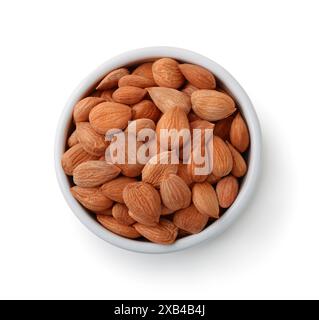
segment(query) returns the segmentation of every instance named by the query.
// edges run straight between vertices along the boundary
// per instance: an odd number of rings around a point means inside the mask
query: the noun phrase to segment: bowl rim
[[[189,50],[175,47],[159,46],[161,47],[150,47],[137,49],[125,52],[110,59],[100,65],[81,81],[72,93],[66,103],[61,114],[56,131],[54,154],[55,167],[57,179],[61,190],[66,201],[73,212],[77,217],[89,230],[102,239],[120,248],[142,253],[166,253],[178,251],[191,247],[204,241],[216,237],[227,229],[237,218],[242,213],[252,196],[256,186],[261,169],[261,154],[262,146],[261,131],[259,121],[253,105],[245,91],[237,81],[228,71],[212,60],[202,55]],[[168,245],[162,245],[124,238],[113,233],[103,227],[82,207],[72,195],[69,188],[69,179],[62,169],[61,162],[61,157],[65,149],[67,134],[74,104],[78,101],[107,73],[114,69],[124,66],[161,57],[169,57],[181,61],[200,65],[209,70],[229,89],[238,104],[245,118],[250,134],[250,149],[248,170],[237,197],[235,201],[232,205],[222,217],[199,233],[194,235],[179,239],[174,244]]]

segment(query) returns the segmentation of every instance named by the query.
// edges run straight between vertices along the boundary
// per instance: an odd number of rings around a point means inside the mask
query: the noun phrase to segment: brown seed
[[[75,145],[79,142],[76,134],[76,130],[74,130],[70,136],[69,136],[67,144],[68,144],[68,147],[71,147]]]
[[[247,166],[245,161],[241,154],[228,142],[226,142],[229,149],[230,149],[233,159],[233,167],[231,172],[233,176],[238,177],[236,178],[242,177],[246,174],[247,170]]]
[[[162,58],[154,62],[152,67],[153,75],[155,81],[159,86],[164,87],[172,88],[176,89],[182,86],[185,80],[185,79],[178,66],[178,62],[170,58]]]
[[[188,171],[187,164],[181,163],[178,168],[177,175],[183,179],[185,183],[189,186],[193,183],[192,178]]]
[[[130,216],[136,221],[149,226],[154,226],[159,222],[159,218],[161,213],[161,200],[158,191],[153,187],[149,184],[144,182],[136,182],[127,185],[123,192],[123,198],[126,205],[128,207]]]
[[[198,129],[209,129],[213,130],[215,126],[216,125],[208,121],[199,119],[200,120],[197,120],[190,122],[190,126],[191,130]]]
[[[143,169],[142,174],[142,181],[149,183],[156,187],[159,187],[161,182],[164,177],[170,174],[176,174],[178,169],[178,162],[173,161],[174,153],[166,151],[152,157],[148,162]]]
[[[142,101],[132,106],[132,119],[134,120],[143,118],[147,118],[152,120],[155,122],[157,122],[161,115],[160,111],[151,100],[143,100]]]
[[[193,111],[200,117],[205,120],[211,121],[215,121],[223,119],[231,115],[236,110],[234,101],[231,97],[223,93],[219,92],[215,90],[198,90],[193,93],[191,97]]]
[[[208,175],[211,171],[212,163],[210,152],[210,144],[206,146],[200,145],[196,145],[196,143],[193,147],[190,157],[190,159],[188,159],[187,168],[188,175],[190,176],[193,182],[203,182],[207,179]],[[203,158],[198,157],[201,155]]]
[[[246,151],[249,145],[250,138],[249,137],[249,132],[246,124],[240,113],[238,113],[232,122],[230,132],[230,140],[232,144],[236,149],[242,153],[242,152]]]
[[[130,217],[128,213],[128,208],[123,204],[117,203],[113,206],[112,210],[112,214],[115,219],[120,223],[126,225],[131,225],[136,222],[135,220]]]
[[[117,157],[115,158],[110,156],[111,150],[115,143],[116,145],[116,141],[111,143],[109,147],[106,151],[106,159],[107,161],[117,165],[120,168],[123,175],[129,177],[136,177],[140,175],[144,167],[144,164],[141,164],[138,160],[138,154],[133,147],[129,149],[130,141],[136,141],[136,151],[142,146],[143,142],[137,141],[135,136],[131,134],[128,134],[128,132],[124,132],[125,136],[125,146],[120,145],[116,153]]]
[[[217,195],[220,207],[225,208],[227,208],[231,206],[235,200],[237,196],[239,187],[238,182],[236,178],[232,176],[228,176],[223,178],[217,183],[216,190]]]
[[[144,97],[146,93],[146,90],[138,87],[128,86],[123,86],[114,91],[114,92],[112,96],[112,99],[116,102],[124,104],[135,104],[141,101]]]
[[[157,225],[153,226],[147,226],[140,223],[137,223],[132,226],[143,236],[150,241],[156,243],[165,245],[170,244],[172,244],[176,239],[178,232],[178,228],[170,221],[165,219],[161,219]]]
[[[118,85],[118,81],[124,76],[129,74],[129,71],[125,68],[122,68],[114,70],[113,71],[107,74],[99,84],[96,89],[99,90],[104,90],[111,89],[117,86]]]
[[[80,164],[90,160],[97,160],[97,157],[94,156],[89,154],[82,148],[81,144],[76,144],[65,152],[62,157],[61,162],[62,167],[64,171],[67,175],[73,175],[73,172],[76,167]]]
[[[98,157],[102,156],[105,152],[106,148],[108,144],[104,136],[97,133],[90,124],[89,122],[78,122],[76,128],[78,141],[79,141],[84,150],[90,154]]]
[[[119,80],[118,85],[120,87],[126,86],[130,86],[142,88],[152,87],[154,82],[153,80],[142,76],[131,74],[133,75],[128,75],[123,77]]]
[[[189,188],[182,178],[174,174],[170,174],[161,181],[160,186],[160,193],[164,206],[174,211],[184,208],[188,207],[190,205],[191,199],[192,194]]]
[[[190,126],[193,142],[196,145],[200,143],[199,147],[201,148],[201,153],[204,157],[205,153],[205,147],[208,148],[211,144],[213,137],[214,124],[205,120],[196,120],[192,122],[191,121]],[[200,141],[199,143],[199,139],[200,137]]]
[[[188,119],[184,111],[180,107],[175,107],[166,112],[160,119],[157,124],[156,129],[157,138],[159,143],[163,143],[168,142],[168,150],[176,149],[180,147],[185,143],[186,144],[190,138],[189,133],[189,124]]]
[[[97,212],[103,211],[112,207],[113,202],[109,199],[103,195],[99,188],[96,187],[92,188],[85,188],[77,186],[75,186],[70,189],[72,194],[74,197],[76,199],[86,208],[92,211],[99,211]]]
[[[97,215],[97,219],[100,223],[102,225],[107,229],[114,233],[127,238],[133,239],[138,238],[141,236],[137,230],[131,226],[125,225],[120,223],[115,219],[113,217],[102,215]]]
[[[131,133],[133,133],[134,127],[135,129],[136,134],[137,136],[139,132],[144,129],[150,129],[153,131],[155,131],[156,126],[153,120],[146,118],[142,118],[130,122],[126,130],[127,131]]]
[[[218,201],[215,190],[214,189],[208,182],[203,182],[205,183],[195,183],[192,189],[192,199],[195,206],[199,212],[205,215],[207,215],[216,219],[219,217],[219,206]]]
[[[75,122],[83,122],[88,121],[90,111],[97,105],[105,101],[104,99],[97,97],[86,97],[78,102],[74,107],[73,116]]]
[[[232,155],[227,145],[220,137],[216,136],[214,136],[213,141],[213,172],[212,172],[215,176],[222,177],[227,175],[231,172],[233,165],[233,160]]]
[[[199,89],[215,89],[216,85],[216,82],[214,77],[212,73],[206,69],[200,66],[191,64],[181,64],[180,63],[179,68],[186,79],[193,85]]]
[[[79,165],[74,169],[73,176],[74,183],[79,186],[84,187],[94,187],[99,186],[106,182],[111,180],[120,174],[120,169],[116,166],[112,164],[108,163],[104,161],[95,160],[91,160],[83,163]]]
[[[112,200],[120,203],[124,203],[123,195],[123,191],[126,186],[131,183],[136,182],[136,179],[128,177],[122,176],[110,181],[109,181],[105,183],[101,186],[101,190],[104,195]]]
[[[177,227],[192,234],[194,234],[198,233],[203,230],[207,223],[209,219],[207,215],[204,215],[198,211],[194,205],[191,205],[190,207],[177,211],[174,215],[173,222]]]
[[[215,123],[214,133],[215,135],[220,137],[221,138],[225,141],[230,139],[229,137],[231,125],[232,122],[234,117],[232,115],[224,119],[220,120]]]
[[[149,86],[155,86],[156,84],[154,80],[153,74],[152,70],[153,62],[148,62],[140,65],[131,73],[134,75],[136,75],[144,77],[149,79],[152,81],[152,85]]]
[[[151,98],[160,111],[164,113],[172,109],[173,108],[178,107],[182,109],[187,114],[191,111],[191,101],[190,97],[186,94],[180,91],[171,88],[157,87],[152,87],[150,88],[146,88]]]
[[[117,129],[123,129],[127,127],[128,122],[131,118],[131,108],[123,104],[112,102],[103,102],[98,105],[91,110],[89,117],[90,123],[94,130],[101,134],[105,134],[108,130],[116,128]]]

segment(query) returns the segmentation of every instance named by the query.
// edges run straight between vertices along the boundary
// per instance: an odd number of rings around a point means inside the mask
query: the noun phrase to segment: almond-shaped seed
[[[199,89],[215,89],[216,87],[216,81],[214,76],[211,72],[204,68],[200,66],[191,64],[181,64],[180,63],[179,68],[186,79],[193,85]]]
[[[149,79],[152,81],[152,85],[150,86],[155,86],[156,84],[154,80],[153,74],[152,70],[153,62],[147,62],[138,66],[132,73],[134,75],[136,75],[144,77]]]
[[[247,170],[247,166],[245,161],[241,154],[228,142],[226,142],[229,149],[230,149],[233,159],[233,167],[231,172],[233,176],[238,177],[236,178],[242,177],[246,174]]]
[[[132,114],[131,112],[131,108],[123,104],[118,103],[114,102],[103,102],[98,105],[92,109],[89,116],[89,120],[91,125],[95,131],[99,133],[104,135],[108,130],[113,129],[123,129],[127,127],[128,122],[131,118]]]
[[[104,102],[105,100],[99,97],[86,97],[78,102],[75,106],[73,112],[73,117],[75,122],[83,122],[88,121],[90,112],[94,107],[100,103]]]
[[[123,77],[119,80],[118,85],[120,87],[126,86],[130,86],[142,88],[152,87],[154,82],[154,81],[148,78],[142,76],[131,74],[133,75],[128,75]]]
[[[192,107],[194,112],[201,118],[205,120],[211,121],[215,121],[223,119],[229,116],[236,111],[234,100],[229,96],[223,93],[219,92],[215,90],[209,90],[203,89],[194,92],[191,97]]]
[[[187,164],[181,163],[178,168],[177,175],[183,179],[185,183],[189,186],[193,183],[191,175],[189,174]]]
[[[146,118],[143,118],[139,119],[131,121],[126,129],[127,132],[138,135],[139,132],[144,129],[150,129],[153,131],[155,131],[156,126],[153,120]]]
[[[182,109],[178,107],[174,107],[163,114],[163,115],[158,122],[156,127],[156,131],[158,143],[166,143],[163,141],[168,141],[168,149],[171,150],[176,149],[180,147],[188,142],[190,138],[189,131],[189,124],[188,119],[186,113]]]
[[[136,152],[134,148],[129,147],[130,140],[131,142],[133,138],[136,143],[136,151],[138,151],[143,144],[144,143],[140,141],[136,141],[136,137],[132,134],[128,134],[128,132],[124,132],[125,136],[125,148],[121,146],[117,151],[117,159],[109,159],[109,151],[112,146],[113,142],[111,143],[109,148],[106,151],[106,160],[115,164],[120,168],[123,175],[131,178],[139,176],[144,168],[144,164],[140,163],[138,157],[138,152]]]
[[[119,235],[127,238],[134,239],[138,238],[141,236],[137,230],[131,226],[125,225],[120,223],[114,218],[109,216],[101,215],[97,215],[97,219],[100,224],[107,229],[112,232]]]
[[[102,156],[105,152],[106,148],[108,144],[104,136],[97,133],[90,124],[89,122],[80,122],[76,124],[77,138],[84,150],[90,154],[98,157]]]
[[[194,139],[195,134],[196,134],[200,133],[201,137],[201,143],[202,149],[207,145],[209,144],[213,137],[213,132],[215,125],[212,123],[205,120],[195,120],[190,123],[190,127],[192,136]],[[197,143],[195,140],[193,143]]]
[[[137,181],[136,179],[128,177],[122,176],[115,179],[105,183],[101,186],[101,190],[104,195],[114,201],[115,201],[119,203],[124,203],[123,195],[123,191],[125,187],[129,184]]]
[[[152,67],[153,75],[155,81],[159,86],[164,87],[177,89],[181,87],[184,83],[185,79],[178,66],[178,62],[176,60],[169,58],[161,58],[154,62]]]
[[[123,198],[126,205],[128,207],[130,216],[135,220],[145,225],[152,226],[156,225],[159,221],[159,218],[161,214],[161,201],[160,196],[157,190],[149,184],[144,182],[136,182],[127,185],[123,192]]]
[[[160,193],[164,206],[174,211],[184,208],[188,207],[190,205],[192,194],[189,188],[182,178],[174,174],[170,174],[163,179],[160,184]]]
[[[206,180],[207,176],[211,173],[212,169],[212,155],[211,155],[213,148],[212,144],[213,136],[214,124],[209,122],[205,120],[196,120],[190,123],[191,130],[193,143],[193,147],[190,159],[188,159],[188,173],[191,177],[193,182],[202,182]]]
[[[178,228],[170,221],[165,219],[161,219],[157,225],[153,226],[147,226],[140,223],[137,223],[132,226],[143,236],[150,241],[156,243],[166,245],[171,244],[175,241],[178,234]]]
[[[187,172],[188,174],[191,178],[192,182],[203,182],[207,179],[208,175],[211,170],[211,159],[210,154],[208,159],[204,159],[203,162],[198,163],[200,159],[198,157],[201,153],[203,156],[203,147],[198,145],[194,145],[189,159],[187,165]],[[207,160],[210,161],[210,163],[206,163]],[[208,152],[207,148],[204,152]]]
[[[90,160],[96,160],[97,158],[98,157],[89,154],[82,148],[81,144],[78,143],[69,149],[62,155],[61,164],[64,171],[67,175],[73,175],[73,172],[76,167],[80,164]]]
[[[220,137],[216,136],[214,136],[213,141],[213,172],[212,172],[215,176],[222,177],[228,175],[231,171],[233,167],[233,158],[231,153],[227,145]]]
[[[216,193],[214,189],[208,182],[203,182],[205,183],[195,183],[192,189],[192,200],[195,206],[199,212],[205,215],[207,215],[216,219],[219,217],[219,205]]]
[[[96,211],[98,212],[106,210],[112,207],[113,201],[109,199],[103,195],[99,188],[95,187],[91,188],[85,188],[77,186],[73,186],[70,190],[75,199],[76,199],[86,208],[90,210],[95,212]]]
[[[236,149],[242,153],[246,151],[248,148],[250,140],[249,136],[249,132],[246,124],[244,120],[240,114],[238,113],[233,120],[231,125],[230,134],[230,140],[232,144]]]
[[[215,123],[214,134],[220,137],[221,138],[225,141],[231,139],[229,138],[231,125],[234,118],[234,116],[232,115],[224,119],[220,120]]]
[[[183,92],[171,88],[159,87],[152,87],[147,89],[148,93],[155,104],[162,113],[166,112],[173,108],[178,107],[182,109],[187,115],[191,109],[191,100],[189,96]]]
[[[76,132],[76,130],[74,130],[69,137],[68,140],[67,145],[68,143],[68,147],[72,147],[78,143],[79,143]]]
[[[118,85],[118,81],[124,76],[129,74],[129,71],[125,68],[120,68],[115,70],[114,70],[107,74],[99,84],[96,89],[99,90],[104,90],[111,89],[117,86]]]
[[[238,194],[238,191],[239,187],[238,182],[236,178],[232,176],[228,176],[223,178],[217,183],[216,190],[217,195],[220,207],[224,208],[228,208],[232,205],[236,198]]]
[[[121,170],[123,176],[130,177],[132,178],[140,176],[141,173],[143,169],[144,165],[137,162],[135,163],[129,164],[127,161],[123,164],[117,164]]]
[[[177,211],[174,215],[173,222],[178,228],[188,232],[192,234],[194,234],[198,233],[203,230],[207,223],[209,218],[207,215],[204,215],[198,211],[194,205],[191,205],[190,207]]]
[[[116,102],[129,105],[131,104],[135,104],[139,102],[143,99],[147,92],[145,89],[137,87],[129,86],[123,86],[114,91],[113,96],[112,94],[112,99]]]
[[[136,221],[130,217],[128,213],[128,208],[123,204],[117,203],[113,206],[112,210],[112,214],[115,219],[120,223],[126,225],[131,225],[135,223]]]
[[[166,151],[156,155],[151,158],[144,167],[142,171],[142,181],[149,183],[155,187],[159,187],[162,180],[166,175],[171,174],[176,174],[178,169],[179,163],[174,161],[174,153]]]
[[[208,121],[199,119],[197,120],[193,120],[195,121],[190,122],[190,126],[191,130],[198,129],[203,129],[201,130],[208,129],[214,130],[215,126],[216,125]]]
[[[142,100],[142,101],[132,106],[132,119],[134,120],[143,118],[147,118],[152,120],[156,123],[160,117],[161,116],[161,112],[151,100]]]
[[[101,161],[97,160],[95,161],[91,160],[93,161],[88,161],[83,163],[79,165],[74,169],[73,176],[73,180],[76,185],[83,187],[94,187],[102,185],[102,184],[115,178],[119,175],[121,170],[116,166],[105,161]]]

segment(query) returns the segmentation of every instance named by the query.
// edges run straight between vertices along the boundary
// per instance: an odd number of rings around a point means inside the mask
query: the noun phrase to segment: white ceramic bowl
[[[152,47],[129,51],[108,60],[87,76],[78,86],[71,95],[64,108],[57,129],[55,147],[55,165],[58,181],[63,194],[69,206],[82,223],[95,234],[104,240],[116,246],[133,251],[147,253],[165,253],[177,251],[190,247],[203,241],[214,238],[223,232],[227,227],[231,225],[244,209],[252,196],[259,176],[261,164],[261,134],[259,122],[252,104],[248,96],[238,82],[223,68],[213,61],[199,54],[184,49],[169,47]],[[98,223],[73,197],[70,192],[70,183],[61,166],[61,157],[65,149],[68,130],[71,120],[73,107],[75,103],[85,96],[109,71],[120,67],[140,63],[160,57],[170,57],[184,62],[197,64],[206,68],[212,72],[227,89],[231,93],[245,118],[249,129],[251,139],[248,171],[241,185],[240,191],[237,198],[233,204],[222,217],[198,234],[193,235],[177,240],[173,245],[160,245],[142,241],[126,239],[115,234],[107,230]]]

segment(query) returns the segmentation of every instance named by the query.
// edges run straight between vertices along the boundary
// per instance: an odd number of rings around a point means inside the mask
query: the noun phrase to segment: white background
[[[0,5],[0,131],[1,147],[0,200],[0,298],[86,298],[90,299],[165,298],[213,299],[234,298],[319,298],[319,178],[318,174],[319,58],[319,1],[152,1],[148,0],[130,1],[2,1]],[[210,57],[231,72],[248,92],[256,108],[263,129],[263,171],[258,189],[248,209],[230,229],[217,239],[183,252],[166,255],[146,255],[127,252],[105,243],[89,232],[75,217],[62,197],[55,176],[53,158],[53,148],[56,125],[65,102],[74,88],[90,71],[109,58],[129,49],[159,45],[183,47]]]

